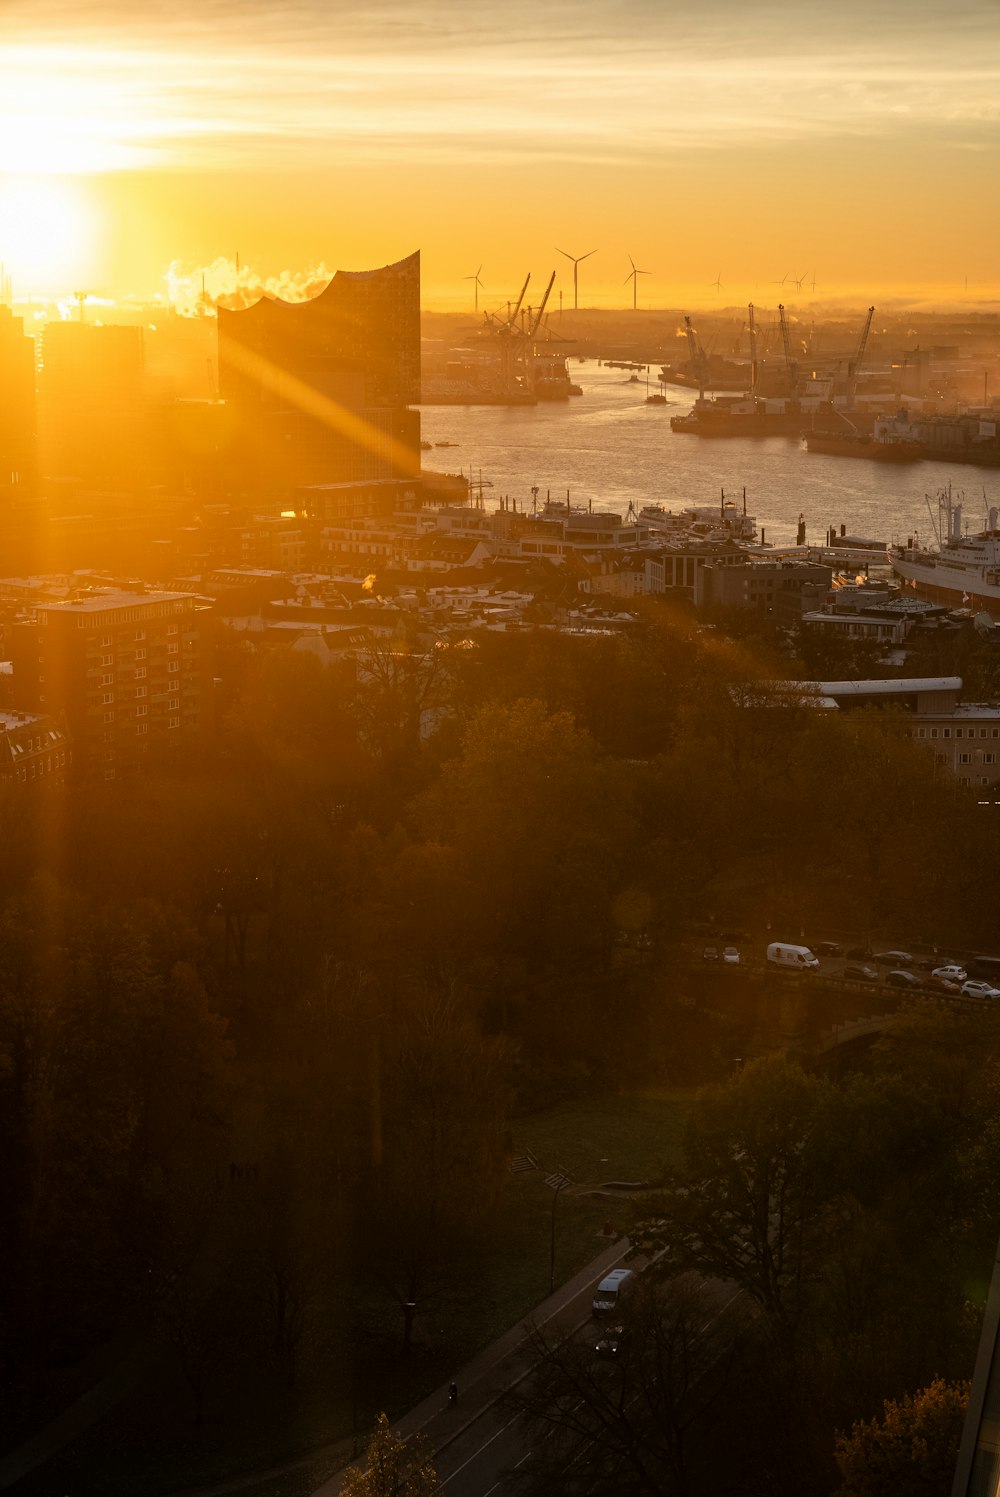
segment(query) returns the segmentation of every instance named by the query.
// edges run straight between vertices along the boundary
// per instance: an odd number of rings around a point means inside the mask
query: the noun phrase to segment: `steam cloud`
[[[173,261],[164,277],[169,301],[182,316],[212,315],[217,307],[243,308],[268,295],[292,302],[308,300],[320,293],[335,274],[322,263],[302,271],[283,270],[278,275],[262,278],[252,266],[235,262],[225,257],[218,257],[211,264],[188,269],[179,261]]]

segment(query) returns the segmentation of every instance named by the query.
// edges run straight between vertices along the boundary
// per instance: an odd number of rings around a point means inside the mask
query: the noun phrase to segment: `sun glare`
[[[0,181],[0,259],[14,284],[15,292],[66,292],[79,277],[89,274],[93,254],[94,222],[90,205],[80,184],[55,178],[22,176]]]

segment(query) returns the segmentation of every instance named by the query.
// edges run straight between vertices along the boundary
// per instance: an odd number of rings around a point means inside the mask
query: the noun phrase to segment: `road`
[[[392,1426],[406,1440],[419,1433],[431,1451],[447,1497],[498,1497],[503,1490],[503,1474],[522,1459],[525,1453],[524,1426],[501,1405],[504,1394],[530,1373],[535,1362],[529,1337],[532,1324],[557,1337],[569,1336],[589,1320],[594,1288],[603,1276],[629,1253],[628,1239],[622,1239],[607,1248],[579,1274],[537,1307],[535,1314],[494,1343],[455,1376],[460,1395],[456,1407],[449,1407],[447,1385],[440,1389]],[[314,1491],[313,1497],[338,1497],[344,1473],[337,1473]]]

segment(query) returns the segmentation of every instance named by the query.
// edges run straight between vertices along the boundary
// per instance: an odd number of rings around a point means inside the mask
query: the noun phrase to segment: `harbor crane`
[[[867,345],[875,308],[871,306],[868,310],[866,319],[854,358],[848,367],[848,407],[853,407],[855,399],[859,375]]]
[[[699,344],[689,315],[684,315],[685,334],[687,341],[692,375],[696,378],[703,394],[707,376],[707,357],[704,350]]]
[[[788,328],[783,304],[779,304],[778,309],[784,354],[788,373],[789,391],[789,397],[796,400],[798,393],[798,373],[797,362],[792,356]]]
[[[534,391],[534,369],[535,341],[556,276],[553,270],[539,306],[532,318],[532,310],[528,308],[528,316],[524,347],[524,360],[526,383],[528,389]]]

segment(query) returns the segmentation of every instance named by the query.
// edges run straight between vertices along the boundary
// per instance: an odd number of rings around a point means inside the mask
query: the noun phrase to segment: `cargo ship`
[[[926,456],[923,444],[916,440],[883,438],[857,433],[838,433],[826,431],[807,431],[804,436],[805,447],[812,453],[870,459],[874,461],[904,463],[920,461]]]
[[[801,401],[781,398],[771,399],[745,395],[737,398],[699,396],[689,414],[670,417],[672,431],[707,437],[790,435],[800,435],[812,425],[814,411],[804,407]]]

